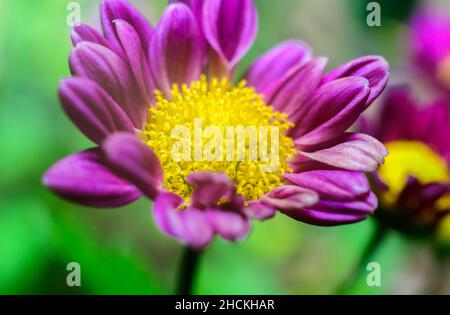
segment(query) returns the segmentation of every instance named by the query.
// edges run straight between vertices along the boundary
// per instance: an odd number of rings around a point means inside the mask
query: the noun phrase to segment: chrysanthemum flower
[[[411,25],[412,30],[411,41],[412,56],[416,65],[420,68],[427,77],[438,89],[447,93],[450,91],[450,15],[447,16],[441,12],[429,10],[421,10],[413,17]]]
[[[375,180],[378,186],[378,192],[381,206],[377,213],[377,217],[387,224],[406,233],[416,235],[428,235],[435,232],[439,225],[449,226],[444,222],[450,220],[450,122],[448,108],[448,104],[444,102],[437,102],[421,107],[415,103],[407,90],[403,88],[398,88],[391,91],[383,104],[382,111],[378,121],[367,124],[364,130],[375,136],[383,142],[389,151],[385,164],[380,167]]]
[[[44,176],[44,183],[57,194],[74,202],[95,207],[118,207],[129,203],[144,195],[153,200],[153,214],[158,227],[167,234],[196,249],[204,248],[216,234],[232,242],[248,235],[252,219],[264,220],[273,217],[277,210],[297,220],[316,225],[339,225],[363,220],[375,210],[377,201],[363,172],[375,171],[383,161],[386,154],[385,146],[366,134],[346,133],[350,126],[384,89],[388,76],[387,64],[381,57],[371,56],[358,59],[324,75],[326,59],[313,57],[309,48],[299,41],[287,41],[275,47],[257,59],[238,83],[234,84],[233,76],[238,63],[252,45],[257,31],[258,17],[252,0],[199,0],[171,1],[155,30],[133,7],[123,0],[105,0],[101,8],[103,35],[87,25],[74,27],[72,38],[75,47],[70,56],[70,67],[74,77],[62,80],[59,91],[64,110],[78,128],[99,147],[69,157],[55,164]],[[239,160],[235,158],[210,161],[195,158],[196,150],[186,151],[188,159],[174,159],[171,153],[179,139],[172,131],[182,125],[192,136],[210,126],[273,128],[280,131],[279,138],[269,142],[280,144],[274,168],[269,171],[262,169],[263,160]],[[250,155],[253,144],[244,145],[244,156]],[[209,139],[205,136],[199,138],[203,148],[207,148]],[[202,122],[202,128],[196,128],[196,120]]]

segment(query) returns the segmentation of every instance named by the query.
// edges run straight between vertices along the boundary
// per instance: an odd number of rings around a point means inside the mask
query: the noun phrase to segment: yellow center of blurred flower
[[[227,174],[236,184],[237,192],[247,200],[255,200],[281,184],[281,175],[286,172],[290,172],[289,159],[293,157],[295,152],[292,140],[284,134],[293,125],[287,121],[286,115],[275,111],[263,101],[261,96],[243,81],[235,86],[226,79],[219,80],[214,78],[208,81],[204,75],[200,80],[182,86],[174,85],[168,96],[160,92],[156,92],[156,103],[150,110],[148,121],[142,134],[144,142],[152,149],[160,159],[164,172],[164,187],[170,191],[179,194],[188,202],[193,187],[187,182],[187,176],[194,172],[221,172]]]
[[[405,186],[407,182],[408,176],[415,176],[421,184],[426,184],[434,182],[450,182],[449,170],[445,161],[437,153],[424,143],[417,141],[397,141],[386,144],[389,154],[386,159],[384,164],[380,167],[379,172],[380,177],[389,186],[389,190],[383,197],[384,201],[389,204],[394,203]],[[450,203],[450,196],[445,196],[438,202],[438,207],[447,207]]]

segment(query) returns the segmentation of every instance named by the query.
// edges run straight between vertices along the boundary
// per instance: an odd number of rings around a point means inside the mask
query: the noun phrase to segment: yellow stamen
[[[292,139],[284,134],[293,125],[287,121],[286,115],[275,111],[262,100],[262,96],[257,93],[243,81],[234,87],[227,79],[220,80],[213,78],[209,83],[205,76],[200,79],[187,86],[174,85],[168,96],[160,92],[156,93],[156,104],[150,109],[149,118],[142,135],[145,143],[157,154],[163,167],[165,188],[180,195],[188,202],[193,187],[187,182],[187,176],[193,172],[205,171],[226,173],[236,184],[237,192],[247,200],[255,200],[281,184],[281,175],[290,171],[289,159],[293,157],[295,152]],[[263,133],[268,128],[275,128],[280,131],[276,139],[272,138],[270,131],[266,132],[266,148],[269,154],[273,144],[278,144],[277,154],[270,156],[269,160],[275,159],[275,168],[267,170],[268,160],[262,158],[264,154],[258,154],[258,160],[253,158],[264,148]],[[186,136],[186,131],[188,135],[187,144],[193,144],[190,148],[179,144]],[[239,130],[247,130],[241,143],[237,135]],[[174,157],[174,147],[178,151],[184,151],[181,155]],[[227,134],[228,129],[236,131],[236,136]],[[256,139],[252,137],[251,129],[257,131]],[[230,156],[229,148],[233,149]],[[211,155],[216,158],[210,160]]]
[[[405,186],[409,175],[415,176],[421,184],[427,184],[435,182],[450,182],[450,173],[447,164],[440,156],[424,143],[416,141],[397,141],[386,144],[389,153],[384,164],[380,167],[379,172],[380,177],[388,184],[390,189],[383,197],[384,201],[389,204],[394,203]],[[443,209],[450,205],[449,196],[444,196],[438,203],[438,207]]]

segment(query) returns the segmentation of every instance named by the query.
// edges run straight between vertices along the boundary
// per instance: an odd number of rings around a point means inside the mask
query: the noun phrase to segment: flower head
[[[230,241],[242,239],[249,233],[252,219],[263,220],[273,217],[279,211],[297,220],[316,225],[335,225],[353,223],[364,219],[374,211],[377,201],[363,172],[375,171],[383,161],[387,152],[382,144],[368,135],[346,131],[384,89],[388,76],[388,67],[383,58],[375,56],[363,57],[342,66],[325,75],[326,58],[313,57],[308,46],[298,41],[287,41],[262,54],[235,85],[233,79],[237,64],[251,47],[257,33],[258,17],[252,0],[197,0],[171,1],[155,30],[133,7],[123,0],[105,0],[102,5],[103,34],[86,25],[74,27],[72,38],[75,46],[70,56],[70,66],[73,76],[62,81],[59,91],[64,110],[78,128],[99,147],[59,161],[44,175],[44,183],[56,193],[72,201],[95,207],[117,207],[131,202],[143,195],[154,200],[153,213],[157,225],[167,234],[197,249],[205,248],[216,234]]]
[[[384,143],[389,151],[385,164],[381,166],[376,176],[377,189],[382,205],[377,213],[378,217],[386,223],[404,232],[416,235],[427,235],[434,233],[444,218],[450,214],[450,144],[448,140],[450,133],[450,122],[448,110],[448,105],[444,102],[437,102],[421,108],[413,100],[408,91],[402,88],[398,88],[391,91],[384,102],[381,115],[378,122],[370,123],[365,126],[366,131],[370,132]]]

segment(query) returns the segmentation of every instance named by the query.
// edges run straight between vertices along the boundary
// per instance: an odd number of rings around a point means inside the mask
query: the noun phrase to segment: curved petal
[[[206,209],[206,215],[207,219],[214,231],[216,233],[225,239],[234,242],[242,239],[249,233],[250,229],[250,220],[241,214],[234,212],[218,210],[219,209]]]
[[[75,47],[70,56],[70,66],[73,74],[79,76],[91,79],[99,84],[123,109],[128,115],[137,129],[141,128],[145,122],[147,111],[147,106],[142,99],[135,81],[127,65],[122,58],[107,48],[97,44],[86,42],[82,42]]]
[[[297,186],[293,185],[288,185],[286,186],[281,186],[276,188],[261,198],[262,204],[272,208],[274,208],[284,213],[305,207],[313,205],[318,202],[318,195],[314,191]]]
[[[316,58],[311,61],[298,67],[291,69],[290,73],[271,90],[268,91],[268,103],[274,106],[275,110],[288,114],[289,120],[295,122],[309,109],[305,106],[305,102],[310,95],[317,89],[320,84],[327,61],[327,58]]]
[[[335,170],[315,170],[294,174],[290,173],[283,176],[289,182],[298,186],[317,192],[323,198],[328,200],[349,201],[354,200],[362,196],[367,196],[370,191],[370,185],[364,173],[360,172],[355,172]]]
[[[367,79],[356,77],[350,77],[331,81],[319,87],[303,106],[304,110],[296,122],[296,126],[291,130],[291,135],[295,140],[298,145],[303,146],[318,144],[337,138],[349,128],[354,123],[361,113],[366,107],[366,102],[370,91]]]
[[[236,189],[234,184],[226,174],[222,173],[200,172],[190,174],[187,179],[190,184],[194,186],[194,190],[191,196],[191,206],[195,208],[203,209],[207,207],[212,207],[216,206],[218,202],[226,200],[231,201],[235,194]]]
[[[389,66],[386,60],[380,56],[365,56],[352,61],[333,70],[324,78],[324,82],[329,82],[341,78],[354,76],[366,78],[369,82],[370,94],[367,101],[367,105],[371,104],[381,93],[386,86],[389,78]]]
[[[205,0],[203,11],[203,29],[207,40],[218,56],[226,63],[229,68],[234,68],[240,60],[249,50],[255,39],[258,27],[258,16],[254,5],[253,0]]]
[[[319,150],[312,152],[308,152],[300,151],[301,154],[313,160],[347,170],[355,171],[372,172],[377,170],[381,164],[383,164],[388,152],[384,145],[376,139],[367,135],[359,133],[348,133],[338,140],[338,144]]]
[[[276,209],[272,207],[264,205],[261,201],[252,201],[250,202],[249,202],[248,206],[243,209],[244,214],[251,219],[263,221],[272,218],[276,215]]]
[[[170,90],[171,84],[175,83],[179,84],[188,83],[199,78],[202,72],[203,58],[203,52],[199,30],[194,16],[190,9],[185,5],[181,3],[169,5],[164,14],[157,28],[150,50],[150,57],[152,73],[159,87],[166,92]]]
[[[99,149],[94,149],[75,154],[64,159],[55,164],[47,171],[43,177],[43,184],[60,196],[71,201],[82,205],[101,208],[121,207],[134,201],[140,197],[141,193],[135,186],[119,177],[106,166],[102,159],[101,153]]]
[[[161,192],[155,200],[153,208],[153,216],[158,227],[166,234],[175,238],[193,248],[197,250],[200,250],[207,246],[211,241],[213,237],[213,231],[206,217],[205,212],[195,209],[181,210],[177,210],[184,202],[182,198],[175,194],[167,192]]]
[[[89,139],[100,145],[108,135],[118,131],[124,131],[134,133],[134,128],[132,123],[124,112],[105,91],[94,82],[84,78],[72,77],[62,81],[59,88],[59,93],[62,105],[66,113],[73,122]]]
[[[104,33],[106,38],[119,50],[121,49],[121,41],[115,30],[114,21],[117,20],[123,20],[129,23],[136,31],[139,37],[144,50],[147,51],[149,47],[154,32],[153,28],[143,15],[142,15],[125,0],[104,0],[101,7],[101,19]]]
[[[82,42],[90,42],[94,43],[110,48],[110,45],[106,38],[95,29],[90,26],[85,24],[81,24],[81,25],[74,26],[71,33],[71,39],[74,46],[75,46]]]
[[[136,136],[126,133],[116,133],[105,140],[102,146],[108,164],[123,177],[133,183],[148,197],[154,199],[160,191],[163,179],[163,171],[159,160],[153,151],[140,141]]]
[[[114,24],[117,36],[121,44],[125,54],[142,96],[144,100],[151,100],[153,96],[154,85],[147,59],[147,53],[143,50],[140,38],[138,34],[132,26],[128,22],[121,20],[115,20]]]
[[[294,40],[290,40],[281,43],[260,56],[250,67],[244,76],[250,86],[255,87],[256,91],[267,96],[269,91],[281,80],[282,80],[293,67],[301,65],[310,60],[312,55],[311,50],[307,44]]]

